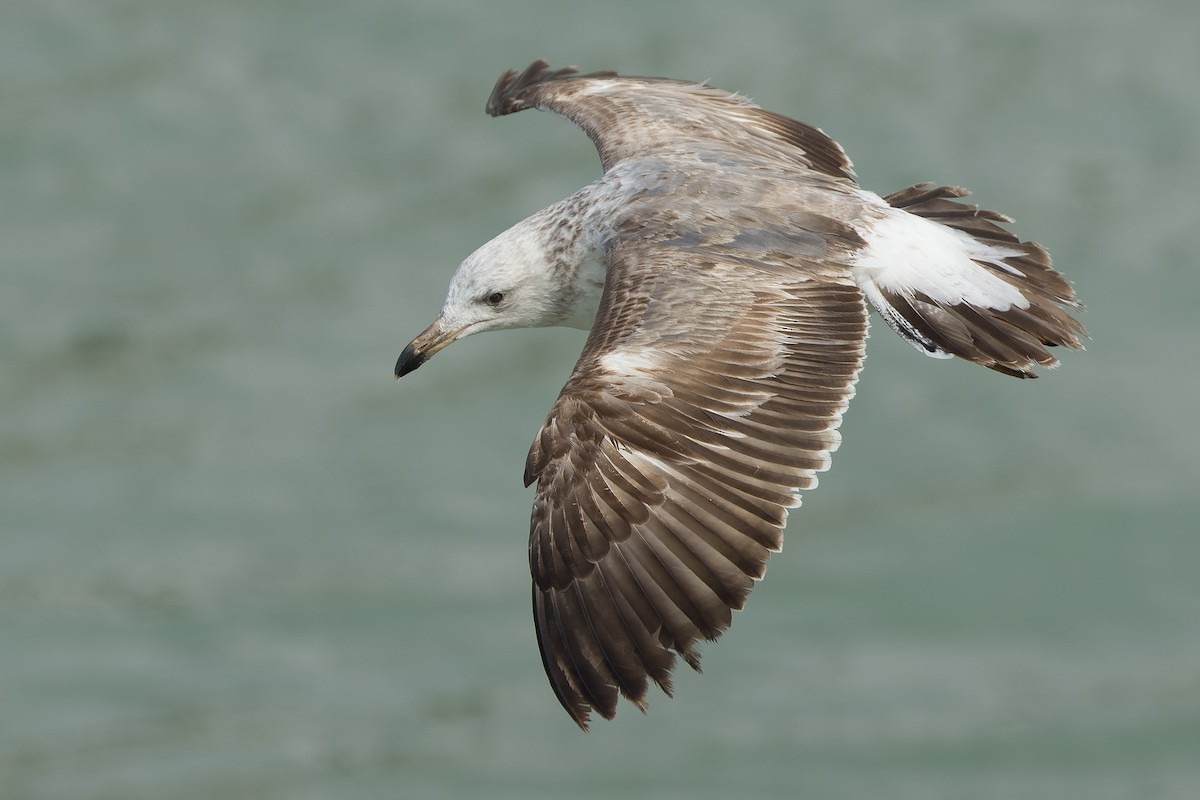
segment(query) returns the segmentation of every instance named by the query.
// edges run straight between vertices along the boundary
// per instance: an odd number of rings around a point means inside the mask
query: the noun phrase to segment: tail
[[[1039,244],[1021,241],[997,223],[1012,222],[1006,216],[953,200],[970,194],[962,188],[922,183],[885,197],[890,207],[865,234],[867,244],[859,254],[854,271],[861,288],[888,325],[918,349],[935,358],[957,356],[1009,375],[1035,378],[1034,366],[1055,367],[1059,362],[1046,348],[1060,346],[1082,350],[1083,326],[1063,309],[1082,309],[1069,282],[1051,267],[1051,258]]]

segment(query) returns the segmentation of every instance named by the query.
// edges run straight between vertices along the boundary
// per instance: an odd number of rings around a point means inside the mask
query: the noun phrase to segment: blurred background
[[[1200,175],[1200,15],[1193,0],[964,2],[509,2],[6,0],[0,8],[0,798],[31,798],[945,798],[1194,798],[1200,795],[1200,459],[1196,242]],[[834,468],[792,517],[786,547],[726,637],[705,648],[705,675],[679,674],[674,701],[657,694],[646,717],[625,703],[616,719],[581,735],[558,706],[543,675],[530,621],[526,539],[531,494],[519,484],[526,450],[583,343],[583,333],[553,330],[498,334],[461,342],[398,385],[390,375],[399,350],[437,314],[451,271],[479,243],[600,174],[589,140],[564,120],[532,113],[490,121],[482,108],[497,75],[541,56],[559,64],[708,81],[823,128],[847,147],[864,186],[884,194],[923,179],[969,186],[979,204],[1016,216],[1018,233],[1046,244],[1087,305],[1088,349],[1033,383],[921,357],[879,324]]]

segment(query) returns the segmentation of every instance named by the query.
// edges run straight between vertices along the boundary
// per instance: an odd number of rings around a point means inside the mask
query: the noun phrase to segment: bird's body
[[[582,727],[592,709],[611,718],[619,692],[643,708],[649,679],[668,691],[676,654],[697,667],[696,642],[719,637],[780,544],[786,515],[827,465],[864,356],[868,303],[902,336],[927,355],[964,358],[1008,374],[1031,377],[1033,365],[1055,365],[1047,345],[1078,347],[1082,327],[1059,306],[1075,306],[1074,293],[1037,244],[1022,242],[997,225],[1005,217],[955,202],[963,190],[922,184],[882,198],[858,186],[842,148],[818,130],[709,87],[667,80],[555,71],[538,61],[524,72],[502,75],[487,105],[493,116],[538,106],[575,120],[596,143],[605,171],[597,181],[507,230],[467,258],[453,278],[442,313],[402,354],[395,373],[405,375],[454,339],[485,330],[562,324],[591,330],[584,352],[528,454],[525,484],[537,483],[530,538],[535,620],[544,663],[559,700]]]

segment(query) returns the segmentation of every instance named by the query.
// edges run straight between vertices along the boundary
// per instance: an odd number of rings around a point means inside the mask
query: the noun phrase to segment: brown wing
[[[649,680],[668,692],[676,654],[698,670],[697,641],[716,639],[731,623],[731,611],[742,607],[755,580],[762,578],[769,553],[780,550],[787,509],[800,503],[796,492],[813,487],[840,440],[837,430],[862,363],[867,325],[865,302],[856,285],[796,277],[782,282],[777,266],[760,273],[753,261],[682,248],[640,242],[619,244],[613,251],[601,309],[581,358],[529,453],[525,483],[538,482],[531,523],[530,550],[535,621],[544,666],[560,702],[582,728],[593,710],[611,719],[620,693],[644,709]]]
[[[755,151],[789,159],[817,171],[854,182],[852,166],[841,146],[815,127],[760,108],[743,97],[703,85],[661,78],[623,77],[613,72],[598,72],[581,75],[573,68],[551,70],[545,61],[536,61],[521,73],[510,69],[499,78],[485,108],[494,117],[532,108],[549,110],[571,119],[587,133],[597,148],[605,171],[618,161],[649,154],[660,148],[694,145],[707,141],[735,142],[742,151]]]

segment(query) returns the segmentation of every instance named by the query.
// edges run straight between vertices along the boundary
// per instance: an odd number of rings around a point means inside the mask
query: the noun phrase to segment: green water
[[[0,798],[148,798],[1194,798],[1200,796],[1200,459],[1196,245],[1200,175],[1200,15],[1193,2],[841,2],[559,3],[3,0],[0,16]],[[590,180],[599,170],[588,140],[565,122],[533,113],[491,121],[481,111],[496,75],[534,59],[712,81],[823,127],[847,146],[864,185],[884,193],[923,179],[963,184],[1049,247],[1088,305],[1089,349],[1039,381],[1023,382],[921,357],[879,325],[834,468],[791,520],[787,546],[726,638],[705,648],[705,675],[680,675],[674,701],[656,695],[645,718],[629,706],[582,736],[558,707],[542,674],[530,621],[525,547],[530,494],[519,486],[524,453],[583,342],[579,332],[511,332],[462,342],[398,385],[389,374],[401,347],[433,318],[457,261],[500,229]]]

